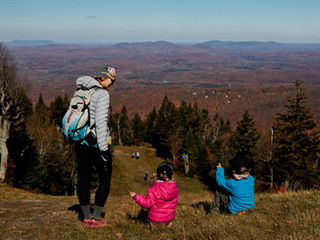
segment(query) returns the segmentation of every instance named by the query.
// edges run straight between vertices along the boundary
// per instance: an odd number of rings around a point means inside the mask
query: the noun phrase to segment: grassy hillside
[[[107,227],[99,229],[93,229],[83,228],[82,222],[78,220],[78,199],[74,196],[62,196],[58,197],[31,193],[0,184],[0,239],[109,239],[227,239],[320,239],[320,190],[292,192],[277,194],[255,194],[256,208],[241,216],[227,215],[205,215],[205,208],[212,202],[213,194],[206,187],[196,180],[175,177],[179,184],[179,201],[177,207],[177,212],[173,227],[168,229],[150,229],[146,227],[143,220],[147,212],[134,203],[130,197],[126,188],[139,193],[145,194],[147,189],[151,184],[150,180],[146,184],[143,179],[145,171],[152,173],[162,160],[156,157],[154,149],[145,147],[115,147],[114,172],[111,192],[105,208],[105,218],[113,222],[113,228]],[[139,151],[141,156],[139,160],[131,160],[131,153]]]
[[[156,171],[157,166],[163,161],[163,159],[156,157],[156,151],[154,148],[150,148],[146,146],[123,147],[117,146],[114,152],[114,168],[113,173],[111,194],[117,196],[127,194],[128,190],[143,194],[147,194],[147,190],[152,184],[152,173]],[[205,186],[200,182],[193,179],[181,177],[175,174],[175,179],[177,180],[180,191],[185,192],[196,193],[201,194],[206,191],[209,191],[208,187]],[[131,158],[133,152],[139,152],[140,156],[139,160]],[[146,170],[149,174],[149,181],[145,183],[144,178]]]

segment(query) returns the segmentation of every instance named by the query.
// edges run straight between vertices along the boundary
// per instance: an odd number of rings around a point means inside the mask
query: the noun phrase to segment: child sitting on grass
[[[162,162],[157,168],[157,175],[156,180],[158,181],[153,180],[153,184],[148,190],[146,197],[140,194],[136,194],[135,192],[130,192],[131,197],[142,207],[149,209],[147,219],[148,225],[152,227],[158,225],[170,227],[175,216],[175,211],[176,205],[178,201],[178,193],[177,182],[173,178],[173,168],[168,162]]]
[[[239,152],[236,157],[229,162],[233,170],[233,178],[228,180],[225,179],[224,173],[224,169],[219,162],[217,166],[216,176],[216,180],[218,187],[215,193],[214,199],[211,205],[211,211],[218,213],[227,208],[230,213],[235,214],[242,214],[247,210],[255,207],[254,196],[254,178],[249,174],[250,168],[250,161],[244,156]]]

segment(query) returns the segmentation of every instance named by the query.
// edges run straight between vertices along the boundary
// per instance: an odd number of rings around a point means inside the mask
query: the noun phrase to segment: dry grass
[[[105,218],[113,222],[113,228],[106,227],[99,229],[90,229],[82,227],[82,222],[78,220],[78,213],[67,209],[77,204],[77,197],[56,197],[41,195],[36,195],[20,190],[0,185],[0,239],[112,239],[244,239],[320,239],[320,191],[305,191],[276,194],[256,194],[256,208],[240,216],[224,214],[218,215],[206,215],[205,208],[212,200],[213,194],[205,191],[201,194],[181,192],[177,208],[177,212],[173,227],[168,229],[151,229],[145,226],[144,221],[146,210],[138,207],[128,195],[121,196],[111,195],[107,202]]]
[[[0,239],[10,240],[17,239],[36,239],[40,240],[65,239],[148,239],[164,240],[171,239],[291,239],[320,239],[320,191],[303,191],[274,194],[268,193],[255,195],[256,208],[240,216],[223,214],[217,215],[207,215],[205,210],[213,199],[213,193],[197,180],[184,178],[177,176],[179,191],[179,200],[176,211],[176,216],[172,228],[158,229],[151,229],[145,226],[144,220],[148,211],[136,205],[130,197],[126,188],[139,193],[146,194],[148,187],[152,185],[151,181],[145,183],[143,179],[145,170],[151,173],[162,160],[156,157],[154,150],[146,147],[117,147],[115,152],[114,169],[110,195],[105,207],[105,219],[113,221],[113,228],[107,227],[96,229],[84,228],[82,223],[78,218],[78,199],[73,196],[56,197],[38,194],[34,194],[0,184]],[[142,157],[138,160],[133,160],[129,157],[133,151],[139,151]]]

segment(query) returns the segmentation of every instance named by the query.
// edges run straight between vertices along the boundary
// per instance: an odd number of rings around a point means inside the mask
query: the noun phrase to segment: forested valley
[[[165,160],[170,161],[179,175],[198,179],[210,185],[214,176],[216,163],[220,162],[224,167],[228,167],[228,163],[239,151],[252,160],[252,174],[256,179],[256,185],[257,191],[277,190],[281,188],[300,189],[318,188],[320,178],[319,157],[320,152],[319,125],[315,118],[314,113],[308,102],[308,88],[299,80],[291,79],[290,89],[281,112],[268,116],[272,128],[267,130],[259,128],[249,110],[244,109],[240,120],[235,121],[199,106],[197,102],[188,102],[184,100],[180,102],[173,101],[166,95],[159,106],[153,106],[151,111],[144,114],[130,111],[125,103],[119,110],[114,110],[109,113],[109,125],[113,145],[129,146],[134,145],[145,145],[157,149],[157,154]],[[1,116],[0,121],[1,179],[8,184],[29,191],[57,195],[73,194],[77,176],[76,175],[73,150],[72,144],[66,140],[61,132],[61,125],[62,119],[68,107],[70,99],[68,95],[58,95],[47,106],[41,93],[34,105],[28,95],[31,86],[18,81],[19,77],[15,60],[6,46],[1,43],[0,49],[1,76],[0,99]]]

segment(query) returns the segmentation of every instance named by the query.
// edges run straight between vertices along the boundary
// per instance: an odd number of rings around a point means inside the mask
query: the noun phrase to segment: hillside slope
[[[291,192],[278,194],[264,193],[259,193],[255,195],[256,208],[241,216],[228,214],[207,215],[205,210],[213,199],[213,193],[207,190],[199,181],[176,176],[179,189],[179,200],[176,210],[176,215],[172,228],[150,229],[145,226],[145,221],[147,210],[140,207],[131,199],[126,188],[139,193],[146,193],[147,188],[151,185],[151,181],[145,183],[143,179],[145,171],[153,172],[162,159],[156,157],[155,149],[144,147],[115,147],[114,156],[114,171],[110,195],[105,207],[105,218],[113,222],[112,228],[108,227],[97,229],[84,228],[82,222],[78,220],[78,213],[79,207],[77,198],[73,196],[52,196],[32,193],[0,184],[0,240],[23,239],[35,239],[39,240],[66,239],[88,240],[107,239],[218,239],[240,239],[244,238],[249,239],[320,239],[320,190]],[[142,157],[138,160],[132,160],[131,154],[138,151]]]
[[[156,156],[156,150],[147,146],[133,146],[129,147],[125,146],[116,146],[113,154],[114,158],[114,166],[111,190],[111,194],[120,195],[127,194],[128,190],[143,194],[146,194],[147,189],[152,185],[152,173],[155,173],[158,165],[164,160]],[[181,191],[198,193],[196,192],[203,192],[209,188],[199,181],[195,179],[191,179],[175,174],[174,176],[178,183],[179,190]],[[131,157],[133,152],[136,154],[138,152],[140,153],[140,157],[138,160]],[[145,182],[144,177],[147,170],[148,172],[149,178],[147,182]]]
[[[228,214],[206,215],[204,210],[210,203],[212,199],[212,194],[206,193],[200,195],[183,192],[179,194],[179,200],[176,210],[176,217],[173,223],[173,227],[168,229],[148,229],[145,225],[146,210],[141,208],[128,196],[110,196],[105,207],[105,218],[113,222],[113,228],[107,227],[99,229],[84,228],[82,222],[77,219],[78,214],[74,211],[77,206],[77,199],[73,196],[66,196],[56,197],[31,193],[0,184],[0,240],[25,239],[49,240],[56,239],[61,240],[66,239],[70,240],[125,239],[223,239],[243,239],[244,233],[246,239],[320,239],[320,191],[303,191],[278,194],[255,194],[256,208],[241,216]]]

